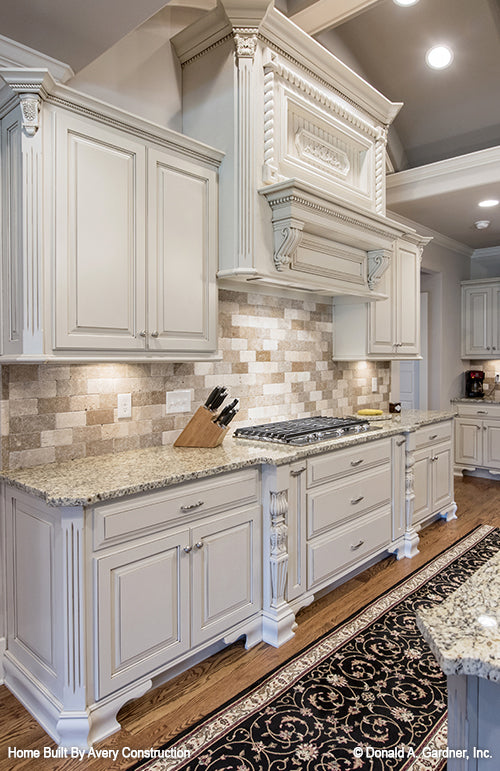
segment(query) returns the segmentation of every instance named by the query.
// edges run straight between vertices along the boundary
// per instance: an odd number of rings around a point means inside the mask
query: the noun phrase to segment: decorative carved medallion
[[[346,177],[350,169],[350,164],[348,156],[344,152],[333,145],[304,129],[300,129],[295,136],[295,142],[299,157],[330,172],[336,173]]]
[[[22,124],[25,131],[28,136],[34,136],[39,128],[39,116],[41,101],[40,96],[31,94],[20,94],[20,105],[22,113]]]
[[[368,258],[368,274],[367,278],[369,289],[373,290],[377,285],[390,264],[391,254],[390,250],[380,249],[367,252]]]

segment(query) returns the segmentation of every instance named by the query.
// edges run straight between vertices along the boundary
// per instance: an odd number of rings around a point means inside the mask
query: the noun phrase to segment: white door
[[[139,335],[145,324],[145,146],[128,135],[69,114],[62,114],[57,117],[57,145],[55,189],[55,259],[54,272],[56,333],[55,347],[59,349],[116,350],[139,350],[144,348],[144,338]]]

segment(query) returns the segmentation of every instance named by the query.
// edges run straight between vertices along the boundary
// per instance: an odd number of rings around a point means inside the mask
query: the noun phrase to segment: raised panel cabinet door
[[[140,142],[122,132],[98,125],[85,119],[62,113],[56,118],[55,207],[55,254],[54,277],[55,307],[55,345],[56,349],[119,350],[141,350],[145,344],[141,333],[145,326],[145,149]]]
[[[217,252],[217,172],[165,151],[151,150],[149,154],[148,179],[148,274],[149,290],[148,313],[148,346],[154,350],[197,351],[214,351],[217,346],[217,299],[216,290]]]
[[[192,529],[192,620],[191,633],[192,645],[197,645],[227,630],[261,609],[260,555],[260,507],[246,508],[224,517],[211,519]]]
[[[96,630],[98,669],[98,681],[96,698],[100,698],[163,666],[189,648],[189,554],[183,550],[189,547],[189,532],[185,530],[116,552],[95,560],[95,573],[97,604],[97,625]]]
[[[436,511],[448,505],[453,497],[452,457],[452,453],[451,444],[438,446],[432,450],[431,460],[432,488],[432,510]]]
[[[482,452],[483,440],[482,421],[473,419],[468,419],[460,418],[455,420],[455,463],[474,466],[482,465]]]
[[[464,355],[491,355],[491,287],[479,287],[468,286],[463,289],[463,302],[462,306],[464,345]]]
[[[500,421],[495,421],[483,420],[483,465],[493,469],[500,469]]]
[[[432,497],[431,474],[431,464],[430,457],[432,452],[428,449],[425,449],[415,452],[414,477],[414,491],[415,495],[413,517],[413,525],[424,519],[432,513]]]
[[[393,253],[390,264],[377,286],[377,291],[388,295],[388,299],[369,303],[369,322],[368,345],[370,354],[395,354],[396,322],[395,305],[396,275],[395,254]]]
[[[420,350],[420,262],[418,254],[418,249],[415,245],[402,242],[397,246],[397,284],[396,299],[397,307],[396,342],[398,355],[418,355]]]
[[[500,284],[491,286],[491,321],[492,337],[491,341],[492,347],[492,354],[495,358],[500,355]]]

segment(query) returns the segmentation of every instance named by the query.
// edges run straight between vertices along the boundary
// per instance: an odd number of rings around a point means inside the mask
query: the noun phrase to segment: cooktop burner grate
[[[359,433],[370,430],[372,428],[369,422],[360,418],[342,418],[317,416],[283,421],[239,428],[235,431],[234,436],[240,438],[282,443],[294,445],[302,445],[335,438],[352,433]]]

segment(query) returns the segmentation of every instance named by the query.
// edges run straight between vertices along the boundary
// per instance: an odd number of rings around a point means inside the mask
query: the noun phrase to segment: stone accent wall
[[[485,373],[484,385],[486,397],[500,401],[500,384],[495,384],[495,374],[500,372],[500,360],[486,360],[477,362],[473,361],[469,362],[470,366],[466,369],[472,369],[483,370]],[[463,388],[465,389],[465,379]]]
[[[1,416],[2,468],[12,469],[131,449],[172,443],[189,418],[187,413],[166,415],[165,394],[167,390],[192,389],[192,411],[202,404],[214,385],[226,385],[232,397],[239,397],[242,406],[232,426],[319,414],[346,416],[365,406],[375,406],[387,410],[390,390],[390,364],[385,362],[332,362],[332,307],[328,301],[304,300],[250,293],[221,290],[219,322],[220,361],[187,363],[25,364],[3,365],[2,370]],[[132,419],[117,419],[117,397],[119,393],[132,393]],[[371,378],[377,376],[379,386],[377,394],[371,393]]]

